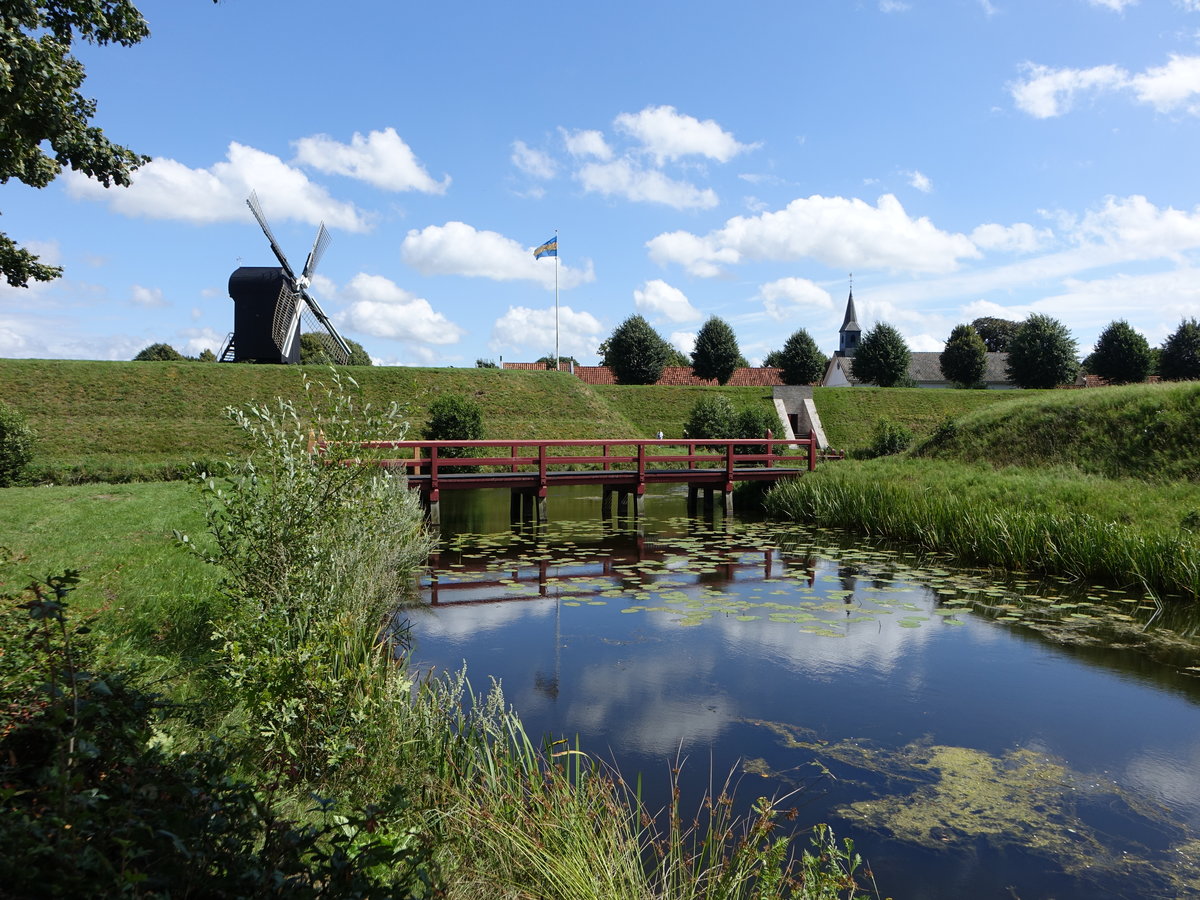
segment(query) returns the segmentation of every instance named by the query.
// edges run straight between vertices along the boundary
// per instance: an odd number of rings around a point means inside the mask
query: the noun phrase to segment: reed
[[[764,500],[768,513],[777,517],[854,530],[865,535],[914,544],[925,549],[952,553],[965,562],[1063,575],[1194,600],[1200,597],[1200,542],[1195,531],[1178,524],[1156,528],[1104,519],[1079,506],[993,502],[994,487],[984,483],[948,482],[937,477],[946,466],[921,467],[917,460],[885,464],[844,462],[780,485]],[[1009,472],[1007,477],[1020,482],[1022,475]],[[903,469],[906,478],[888,477]]]

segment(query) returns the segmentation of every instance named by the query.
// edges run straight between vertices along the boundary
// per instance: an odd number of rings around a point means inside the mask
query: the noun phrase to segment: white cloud
[[[633,293],[636,307],[640,313],[646,313],[655,318],[664,318],[669,321],[679,323],[700,320],[703,316],[691,303],[683,292],[660,279],[647,281],[640,289],[635,289]]]
[[[1102,208],[1088,212],[1080,221],[1073,235],[1077,242],[1099,244],[1113,251],[1113,261],[1139,259],[1168,258],[1179,259],[1182,252],[1200,247],[1200,205],[1189,212],[1168,207],[1160,209],[1143,196],[1133,195],[1126,198],[1107,197]]]
[[[569,154],[575,157],[594,157],[603,161],[611,160],[614,152],[608,145],[602,133],[597,130],[580,130],[572,132],[559,128]]]
[[[1118,12],[1123,12],[1125,8],[1136,4],[1139,0],[1088,0],[1091,6],[1103,7]]]
[[[979,0],[980,5],[985,15],[990,18],[998,13],[998,8],[989,1],[991,0]]]
[[[690,357],[694,349],[697,333],[680,331],[671,333],[668,342],[686,356]]]
[[[900,0],[879,0],[879,8],[882,12],[887,13],[904,12],[911,10],[911,5]]]
[[[1182,111],[1192,115],[1200,115],[1200,56],[1185,57],[1172,54],[1168,63],[1163,66],[1149,69],[1131,79],[1130,84],[1141,102],[1150,104],[1160,113]]]
[[[131,289],[130,301],[135,305],[148,308],[157,307],[165,307],[169,305],[165,299],[161,288],[148,288],[134,283]]]
[[[1028,223],[1019,223],[1009,226],[991,223],[977,226],[970,235],[972,242],[982,249],[1022,253],[1028,253],[1036,251],[1053,239],[1053,232],[1048,229],[1036,229]]]
[[[724,227],[703,237],[684,232],[662,233],[647,243],[651,258],[661,264],[678,263],[697,276],[713,276],[724,266],[750,260],[795,261],[809,257],[827,265],[920,273],[952,271],[961,259],[979,257],[979,251],[965,235],[940,231],[926,218],[912,219],[893,195],[880,196],[877,207],[858,199],[817,195],[792,201],[785,209],[752,217],[738,216],[728,220]]]
[[[1085,93],[1108,91],[1122,88],[1128,83],[1128,73],[1116,65],[1106,65],[1085,69],[1055,69],[1026,61],[1021,67],[1024,78],[1009,85],[1010,91],[1018,108],[1036,118],[1048,118],[1062,115],[1071,109],[1078,95]]]
[[[903,173],[908,177],[910,186],[924,193],[930,193],[933,189],[933,184],[929,177],[917,170]]]
[[[327,135],[320,134],[300,139],[295,144],[297,151],[296,161],[325,173],[342,175],[363,181],[381,189],[393,191],[405,191],[414,190],[426,193],[443,194],[450,183],[450,176],[445,176],[441,182],[434,180],[420,163],[411,149],[392,127],[379,131],[372,131],[366,136],[356,132],[348,145],[337,141]]]
[[[487,278],[498,281],[529,280],[548,288],[555,285],[555,263],[551,260],[534,260],[532,249],[494,231],[480,231],[462,222],[452,221],[442,226],[428,226],[422,230],[410,230],[402,245],[401,252],[403,260],[424,275],[437,274]],[[559,264],[558,283],[561,288],[570,288],[595,279],[590,260],[583,270]]]
[[[206,349],[215,353],[219,350],[225,336],[209,328],[182,329],[179,333],[184,339],[180,352],[187,356],[198,356]]]
[[[341,299],[349,301],[349,305],[338,318],[349,328],[365,334],[411,344],[446,345],[456,343],[465,333],[463,329],[432,308],[429,302],[410,293],[383,276],[358,273],[339,294]]]
[[[244,200],[256,189],[270,219],[291,219],[315,225],[322,221],[331,227],[362,233],[370,229],[366,216],[352,204],[335,201],[325,189],[311,182],[306,174],[274,155],[231,141],[226,161],[216,163],[208,169],[193,169],[171,158],[156,158],[133,173],[131,187],[104,188],[99,182],[72,170],[64,173],[68,193],[77,198],[107,201],[111,208],[124,215],[204,224],[251,219]]]
[[[554,160],[544,152],[530,147],[521,140],[513,142],[513,151],[510,159],[518,169],[532,177],[545,180],[555,177],[557,170],[557,166]]]
[[[833,302],[828,292],[810,280],[796,277],[787,277],[761,285],[759,292],[768,315],[777,321],[787,320],[806,310],[817,309],[833,309]]]
[[[698,155],[724,163],[740,153],[752,149],[754,145],[741,144],[713,120],[700,121],[693,117],[678,113],[673,106],[647,107],[637,114],[623,113],[615,118],[616,128],[641,142],[647,152],[654,156],[657,166],[668,160],[673,161],[687,155]]]
[[[1063,115],[1071,109],[1079,95],[1131,90],[1139,102],[1150,105],[1159,113],[1182,112],[1191,115],[1200,115],[1200,56],[1186,56],[1171,54],[1168,63],[1133,75],[1116,65],[1106,65],[1085,69],[1055,69],[1028,62],[1022,65],[1023,79],[1008,85],[1018,108],[1038,119]]]
[[[555,345],[555,308],[535,309],[513,306],[494,323],[489,347],[497,352],[508,349],[539,355],[552,353]],[[600,322],[588,312],[577,312],[568,306],[560,306],[558,313],[558,333],[560,354],[568,356],[592,356],[603,339],[603,329]]]
[[[610,163],[590,163],[583,166],[576,175],[586,191],[596,192],[608,196],[616,195],[632,201],[662,204],[677,209],[700,208],[712,208],[719,203],[716,193],[710,189],[701,189],[689,183],[672,179],[657,170],[642,169],[627,157]]]

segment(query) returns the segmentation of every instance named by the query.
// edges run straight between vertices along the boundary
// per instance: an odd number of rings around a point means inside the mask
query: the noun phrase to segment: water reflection
[[[736,768],[748,773],[743,798],[804,788],[808,821],[827,820],[862,841],[886,891],[897,896],[1178,896],[1200,888],[1200,778],[1200,684],[1189,672],[1199,661],[1191,622],[1175,629],[1138,597],[1016,578],[1003,580],[843,542],[831,535],[750,522],[646,519],[639,534],[600,523],[597,502],[582,497],[577,511],[553,510],[551,526],[513,531],[505,520],[489,532],[444,531],[441,550],[423,584],[428,606],[416,615],[417,655],[424,665],[456,669],[465,658],[474,680],[497,676],[531,731],[576,737],[599,756],[611,755],[627,776],[644,771],[649,792],[676,753],[689,756],[694,790]]]

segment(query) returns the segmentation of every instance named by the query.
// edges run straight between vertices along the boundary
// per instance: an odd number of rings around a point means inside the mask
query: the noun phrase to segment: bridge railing
[[[360,461],[431,477],[435,481],[451,466],[457,472],[487,468],[515,473],[537,471],[544,478],[550,471],[565,468],[594,468],[603,471],[636,471],[640,476],[653,469],[725,469],[731,476],[735,469],[770,467],[815,469],[818,453],[815,436],[797,439],[752,438],[720,439],[515,440],[366,441],[356,445],[371,454]],[[328,445],[317,441],[316,449],[319,453]]]

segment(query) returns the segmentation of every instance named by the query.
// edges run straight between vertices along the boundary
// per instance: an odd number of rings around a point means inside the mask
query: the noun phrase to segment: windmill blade
[[[322,222],[319,227],[315,241],[306,261],[300,280],[305,284],[311,283],[311,278],[319,262],[332,239]]]
[[[301,290],[301,296],[305,303],[323,326],[333,338],[344,357],[338,361],[343,365],[348,364],[351,353],[349,346],[337,331],[333,324],[325,314],[313,296],[306,290]]]
[[[286,258],[278,244],[267,222],[256,194],[253,190],[246,202],[270,243],[271,248],[279,261],[285,273],[292,282],[296,282],[296,277]]]

